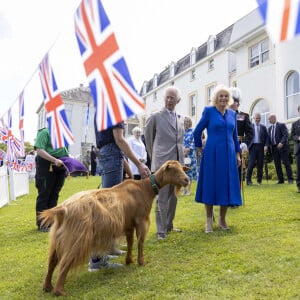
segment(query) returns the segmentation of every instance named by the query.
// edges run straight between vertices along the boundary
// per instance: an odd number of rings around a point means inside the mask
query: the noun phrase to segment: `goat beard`
[[[175,188],[175,195],[177,196],[180,191],[180,190],[182,186],[178,185],[176,185]]]

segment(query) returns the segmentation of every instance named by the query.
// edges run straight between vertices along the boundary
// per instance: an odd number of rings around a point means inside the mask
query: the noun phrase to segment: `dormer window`
[[[190,55],[190,64],[191,66],[195,64],[196,62],[196,49],[194,48],[192,48]]]
[[[153,80],[153,88],[156,88],[158,84],[158,76],[159,75],[155,74]]]
[[[142,93],[145,94],[147,93],[147,88],[148,82],[146,81],[144,81],[143,86]]]
[[[207,55],[209,55],[213,53],[215,51],[216,37],[212,35],[210,35],[207,42]]]
[[[173,61],[170,66],[170,77],[174,77],[175,75],[175,64]]]

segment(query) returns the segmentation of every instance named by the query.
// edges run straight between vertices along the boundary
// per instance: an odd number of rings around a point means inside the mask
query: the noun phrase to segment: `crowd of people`
[[[101,188],[109,188],[128,178],[139,180],[148,177],[168,160],[176,160],[189,167],[187,174],[191,183],[181,191],[183,196],[191,196],[191,185],[196,181],[195,202],[204,204],[206,214],[205,233],[209,234],[214,231],[214,207],[219,206],[218,228],[225,231],[230,230],[226,217],[228,208],[236,208],[243,204],[242,190],[244,179],[248,186],[253,186],[253,171],[256,167],[256,183],[261,186],[263,178],[263,166],[268,150],[272,155],[279,184],[285,183],[281,163],[285,166],[287,182],[293,184],[294,178],[289,157],[288,131],[286,125],[277,121],[276,115],[270,113],[268,129],[261,121],[261,112],[255,112],[252,118],[247,113],[239,111],[241,92],[238,88],[230,88],[224,85],[218,85],[213,92],[210,105],[205,107],[194,129],[192,119],[179,113],[176,108],[181,99],[180,90],[174,86],[170,86],[165,89],[162,109],[148,116],[143,130],[138,126],[133,128],[131,138],[124,138],[124,121],[100,132],[95,128],[96,146],[92,146],[83,158],[83,162],[92,176],[101,175]],[[44,210],[56,206],[60,191],[64,184],[65,176],[60,158],[69,154],[66,148],[53,149],[48,129],[42,128],[38,133],[34,147],[36,152],[36,169],[35,182],[38,193],[36,204],[36,225],[40,231],[47,232],[50,228],[43,228],[39,222],[39,213]],[[175,186],[167,185],[157,191],[155,206],[155,217],[157,240],[164,240],[173,232],[183,232],[174,225],[177,203],[177,196],[174,192]],[[117,244],[109,255],[101,257],[91,257],[89,264],[89,271],[95,271],[105,267],[121,267],[121,264],[111,263],[110,259],[123,253]],[[300,119],[292,124],[291,137],[293,141],[297,175],[296,180],[297,190],[300,194]],[[248,157],[248,162],[246,166],[244,157]],[[300,114],[300,105],[297,110]]]

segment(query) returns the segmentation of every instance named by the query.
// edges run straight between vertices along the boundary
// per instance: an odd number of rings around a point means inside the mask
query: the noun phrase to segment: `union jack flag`
[[[125,60],[119,49],[116,38],[107,15],[100,0],[83,0],[76,12],[75,19],[75,32],[81,56],[83,61],[91,92],[94,100],[94,104],[96,111],[96,122],[98,130],[101,131],[114,125],[144,110],[144,105],[143,101],[136,91],[133,83]]]
[[[12,120],[11,107],[8,111],[8,118],[7,137],[7,158],[8,162],[12,163],[13,162],[17,162],[20,155],[20,140],[15,137],[12,133]]]
[[[19,96],[19,123],[20,139],[21,144],[20,147],[20,156],[24,156],[25,155],[24,142],[24,95],[23,90]]]
[[[259,10],[262,16],[267,31],[274,42],[279,42],[294,38],[294,37],[300,33],[300,0],[256,0],[259,6]]]
[[[61,96],[59,92],[51,66],[49,62],[48,53],[44,58],[39,67],[40,71],[39,73],[41,82],[44,99],[48,128],[51,137],[52,147],[55,149],[70,145],[74,143],[74,139],[69,125]]]
[[[7,126],[6,126],[4,121],[4,117],[2,116],[0,120],[1,124],[0,131],[0,137],[2,141],[6,143],[7,137]]]
[[[0,161],[4,161],[5,159],[6,153],[4,151],[0,149]]]

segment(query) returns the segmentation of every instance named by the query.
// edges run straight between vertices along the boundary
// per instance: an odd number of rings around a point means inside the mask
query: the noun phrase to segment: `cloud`
[[[4,14],[0,12],[0,40],[8,39],[12,38],[12,28],[7,18]]]

